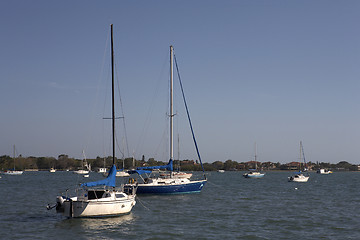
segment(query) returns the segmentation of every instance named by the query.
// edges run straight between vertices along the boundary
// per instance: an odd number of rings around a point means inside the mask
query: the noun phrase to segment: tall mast
[[[115,118],[114,95],[114,59],[113,40],[113,24],[111,24],[111,58],[112,76],[112,139],[113,157],[113,166],[115,163]]]
[[[303,158],[302,157],[302,141],[300,141],[300,169],[301,171],[301,166]]]
[[[257,171],[257,155],[256,142],[254,144],[254,149],[255,153],[254,157],[255,163],[255,168]]]
[[[174,117],[173,112],[173,46],[170,46],[170,160],[173,160],[173,115]]]
[[[14,169],[13,169],[15,172],[15,159],[16,153],[15,144],[13,148],[14,152],[13,150],[14,154],[14,160],[13,158],[14,165]]]

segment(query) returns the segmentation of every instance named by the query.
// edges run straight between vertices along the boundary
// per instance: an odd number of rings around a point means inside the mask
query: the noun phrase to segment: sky
[[[109,45],[110,24],[114,24],[114,36],[116,84],[116,110],[118,119],[116,124],[118,157],[153,158],[164,161],[169,159],[169,92],[169,46],[173,45],[202,161],[209,162],[230,160],[244,162],[253,160],[256,142],[258,160],[285,163],[299,160],[299,142],[303,142],[306,161],[335,163],[344,161],[360,165],[360,130],[359,94],[360,60],[359,1],[309,0],[299,1],[269,0],[226,0],[220,1],[206,0],[103,1],[5,0],[0,2],[0,78],[1,82],[0,107],[0,155],[13,155],[13,145],[16,145],[16,153],[25,156],[41,156],[56,157],[62,153],[81,160],[83,149],[87,158],[111,155],[110,133],[111,121],[104,119],[111,116],[111,85]],[[178,86],[179,79],[175,78],[175,151],[175,159],[197,159]]]

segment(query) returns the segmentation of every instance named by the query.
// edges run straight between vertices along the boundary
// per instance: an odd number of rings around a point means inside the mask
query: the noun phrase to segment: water
[[[242,177],[242,172],[208,173],[208,183],[200,194],[157,196],[139,196],[137,203],[130,214],[121,217],[82,219],[67,219],[56,213],[54,209],[50,211],[46,210],[46,205],[55,203],[55,197],[63,191],[81,181],[89,181],[100,179],[101,175],[97,173],[91,173],[90,178],[86,179],[70,172],[26,172],[20,176],[12,176],[2,175],[0,182],[0,204],[1,208],[0,219],[0,239],[167,239],[288,239],[299,237],[306,239],[360,239],[360,196],[359,187],[360,173],[352,172],[343,172],[324,175],[312,173],[308,183],[291,183],[286,181],[291,172],[268,172],[263,179],[246,179]]]

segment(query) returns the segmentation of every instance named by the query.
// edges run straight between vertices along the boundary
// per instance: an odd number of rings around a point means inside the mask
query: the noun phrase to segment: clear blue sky
[[[169,46],[174,45],[202,158],[206,162],[233,160],[238,161],[252,161],[255,141],[258,145],[258,161],[289,162],[298,160],[300,139],[302,139],[307,161],[336,163],[342,160],[360,164],[360,81],[360,39],[359,24],[360,1],[307,0],[303,1],[142,1],[32,1],[6,0],[0,2],[0,76],[1,80],[0,109],[0,154],[12,155],[12,145],[17,145],[18,153],[27,156],[57,156],[62,153],[79,159],[84,148],[88,158],[110,154],[109,121],[101,118],[110,117],[109,36],[110,23],[114,24],[117,79],[120,87],[130,155],[152,157],[165,161],[168,157],[167,91]],[[196,158],[189,131],[185,126],[184,111],[180,102],[176,107],[175,134],[180,133],[180,159]],[[117,120],[119,146],[123,141],[123,121]],[[180,100],[178,92],[175,99]]]

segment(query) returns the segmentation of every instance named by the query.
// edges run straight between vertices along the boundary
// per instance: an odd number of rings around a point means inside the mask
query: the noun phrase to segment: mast
[[[113,157],[113,166],[115,163],[115,112],[114,101],[115,103],[114,96],[114,60],[113,41],[113,24],[111,24],[111,58],[112,76],[112,139]]]
[[[301,170],[301,166],[303,158],[302,157],[302,141],[300,141],[300,172]]]
[[[170,160],[173,160],[173,115],[174,117],[173,112],[173,47],[171,44],[170,49]]]
[[[15,159],[16,153],[15,144],[13,149],[14,151],[14,158],[13,160],[14,164],[14,169],[13,169],[15,172]]]
[[[257,153],[256,149],[257,151],[256,146],[256,141],[254,144],[254,149],[255,153],[254,157],[255,163],[255,170],[257,170]]]

